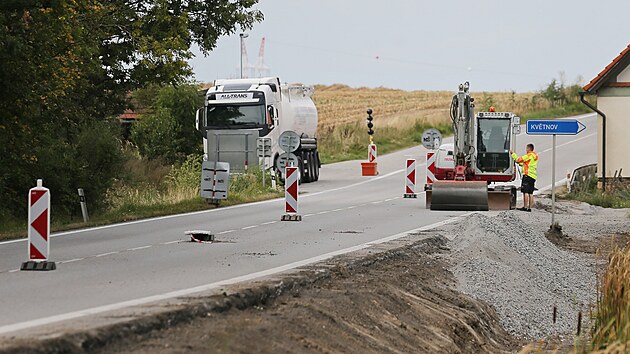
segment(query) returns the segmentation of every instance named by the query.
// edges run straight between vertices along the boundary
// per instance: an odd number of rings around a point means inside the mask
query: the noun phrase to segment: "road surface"
[[[451,220],[463,212],[433,212],[425,209],[423,193],[416,199],[402,199],[404,180],[404,162],[410,155],[418,160],[418,191],[425,179],[425,149],[420,146],[379,157],[379,177],[360,177],[360,161],[351,161],[323,166],[319,183],[300,185],[299,212],[303,217],[302,222],[280,222],[285,200],[275,200],[54,234],[51,240],[51,259],[57,262],[57,270],[49,272],[29,272],[16,270],[26,258],[27,244],[23,239],[0,243],[0,337],[8,338],[13,335],[28,333],[44,325],[66,324],[110,311],[215,289],[227,284],[272,274],[322,260],[334,255],[365,247],[370,243],[382,242],[412,230]],[[596,161],[596,115],[584,115],[579,118],[588,128],[578,136],[558,136],[557,180],[565,179],[567,171]],[[551,137],[522,135],[517,137],[518,151],[523,154],[525,143],[533,142],[540,157],[538,189],[551,186]],[[211,230],[220,242],[209,244],[189,243],[183,232],[193,229]]]

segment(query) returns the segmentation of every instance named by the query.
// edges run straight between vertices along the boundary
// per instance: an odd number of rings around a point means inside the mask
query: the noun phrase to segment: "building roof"
[[[128,120],[134,120],[138,118],[140,114],[137,112],[130,109],[126,109],[124,113],[118,116],[119,119]]]
[[[597,92],[603,85],[614,87],[626,87],[630,86],[630,83],[616,83],[616,76],[630,64],[630,44],[623,51],[592,80],[585,86],[582,88],[588,92]],[[610,82],[613,78],[614,82]]]

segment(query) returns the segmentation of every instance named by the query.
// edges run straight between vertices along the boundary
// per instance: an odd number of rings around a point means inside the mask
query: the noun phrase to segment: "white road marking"
[[[228,230],[224,231],[218,233],[218,235],[230,233],[237,231],[233,229],[232,230]]]
[[[570,144],[575,143],[593,136],[598,134],[596,133],[591,133],[593,134],[586,135],[576,139],[561,144],[557,144],[556,147],[557,148],[565,146]],[[553,150],[553,147],[551,147],[540,152],[540,153],[544,153],[549,152]]]
[[[336,208],[338,209],[333,209],[332,212],[338,212],[344,210],[344,208]]]
[[[266,225],[273,224],[279,222],[276,220],[272,221],[266,222],[259,224],[262,225]]]
[[[12,273],[20,271],[20,269],[12,269],[14,270],[9,270],[8,273]]]
[[[117,254],[120,252],[106,252],[108,253],[104,253],[93,256],[95,257],[102,257],[115,254]]]
[[[321,215],[329,213],[331,211],[319,211],[321,212],[317,212],[316,215]]]
[[[160,243],[160,245],[167,245],[181,242],[181,240],[173,240],[175,241],[171,241]]]
[[[383,201],[387,202],[392,201],[398,199],[396,198],[388,198],[390,199],[386,199]]]
[[[242,227],[242,230],[245,230],[255,228],[259,226],[260,225],[251,225],[253,226]]]
[[[543,187],[534,192],[535,195],[537,195],[544,191],[551,190],[553,186],[554,185],[549,185],[544,187]],[[555,186],[560,186],[566,183],[567,182],[567,178],[564,178],[556,182]]]
[[[135,251],[145,249],[152,247],[151,245],[146,245],[148,246],[143,246],[127,249],[127,251]]]
[[[175,218],[189,216],[227,211],[235,209],[285,201],[284,197],[274,199],[250,203],[241,204],[220,208],[179,214],[169,215],[158,217],[138,220],[121,223],[107,225],[89,228],[69,231],[52,234],[50,237],[55,237],[107,229],[138,224]],[[369,183],[395,175],[404,171],[404,169],[400,169],[384,175],[352,184],[301,196],[301,198],[306,198],[356,187],[364,184]],[[0,245],[19,242],[26,242],[26,238],[19,239],[0,242]]]
[[[345,208],[347,209],[350,210],[348,209],[353,209],[357,207],[358,206],[350,206]],[[364,206],[367,204],[360,204],[362,205],[358,205],[360,206]]]
[[[314,214],[307,214],[303,215],[303,217],[310,217],[316,215]]]
[[[317,256],[261,271],[195,287],[125,301],[47,317],[3,326],[0,327],[0,334],[4,334],[17,331],[60,322],[83,317],[121,309],[189,295],[214,289],[275,274],[329,259],[336,256],[360,250],[386,242],[407,236],[410,233],[417,233],[452,223],[469,214],[463,215],[425,226],[347,248],[327,253]]]
[[[382,199],[381,201],[376,201],[370,203],[372,204],[378,204],[383,203]]]
[[[60,261],[56,263],[60,264],[64,264],[80,261],[84,260],[86,258],[77,258],[68,260],[64,261]]]

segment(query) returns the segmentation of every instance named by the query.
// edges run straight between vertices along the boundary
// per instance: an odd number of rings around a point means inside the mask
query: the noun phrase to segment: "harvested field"
[[[369,106],[373,109],[380,125],[402,128],[410,127],[417,122],[430,125],[438,125],[450,122],[448,110],[454,92],[448,91],[407,91],[384,88],[353,88],[343,85],[334,85],[330,86],[316,85],[314,98],[319,114],[319,129],[324,129],[345,124],[363,122],[366,116],[365,111]],[[535,93],[523,93],[501,92],[485,93],[473,92],[472,96],[476,99],[477,109],[483,109],[491,105],[495,106],[498,110],[522,113],[528,111],[549,108],[548,103],[541,100],[533,100]]]

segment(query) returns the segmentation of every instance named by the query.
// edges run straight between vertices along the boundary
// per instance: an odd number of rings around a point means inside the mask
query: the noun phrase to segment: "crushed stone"
[[[532,213],[524,213],[516,211],[504,211],[495,215],[473,214],[450,226],[447,232],[451,234],[451,269],[458,282],[458,290],[487,302],[494,306],[505,329],[511,334],[528,339],[541,339],[553,335],[569,335],[576,332],[578,312],[582,311],[584,318],[588,318],[589,306],[596,301],[596,263],[593,257],[560,249],[545,238],[544,232],[550,226],[540,227],[545,224],[541,219],[548,217],[545,211],[537,210]],[[553,306],[557,307],[557,320],[554,325],[552,318]],[[522,218],[530,218],[527,222]],[[587,328],[583,322],[582,328]]]

